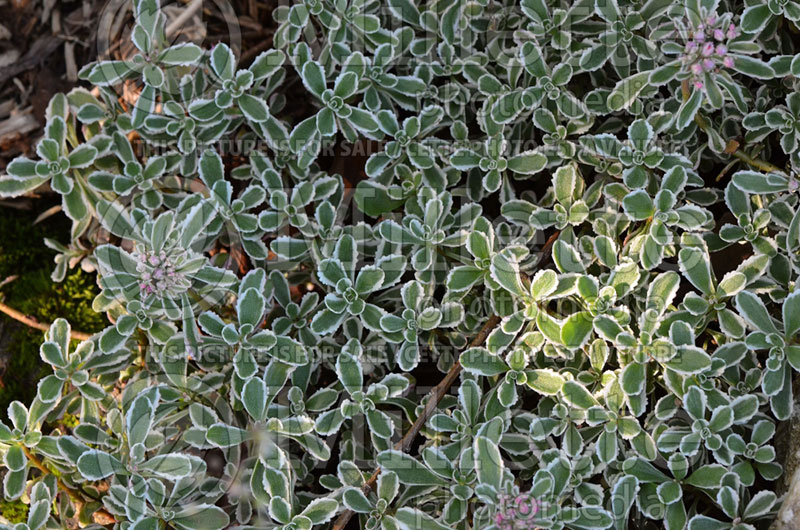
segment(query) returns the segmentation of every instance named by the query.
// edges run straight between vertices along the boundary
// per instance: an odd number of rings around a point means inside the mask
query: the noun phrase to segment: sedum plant
[[[800,202],[798,2],[773,0],[544,0],[455,2],[304,0],[275,7],[273,45],[246,64],[229,45],[169,44],[158,0],[133,0],[132,56],[85,65],[80,74],[85,86],[54,96],[46,111],[47,124],[30,157],[13,159],[0,179],[0,196],[59,193],[72,240],[55,243],[58,281],[70,266],[96,270],[100,292],[92,307],[109,318],[106,329],[78,343],[65,319],[53,322],[41,346],[41,360],[51,367],[31,404],[13,402],[0,426],[4,497],[29,504],[27,520],[2,528],[221,529],[225,528],[435,530],[590,529],[747,530],[768,528],[779,508],[776,426],[792,416],[800,361]],[[137,99],[130,107],[118,96],[123,84]]]

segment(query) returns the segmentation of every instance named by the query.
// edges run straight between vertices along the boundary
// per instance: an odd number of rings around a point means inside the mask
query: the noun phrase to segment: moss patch
[[[0,281],[13,275],[18,277],[0,288],[0,298],[6,304],[39,321],[48,323],[60,317],[68,320],[74,329],[90,333],[101,330],[105,324],[105,317],[91,310],[91,302],[98,292],[94,276],[79,269],[70,270],[62,283],[53,283],[50,277],[53,266],[54,252],[43,244],[45,236],[65,242],[69,237],[69,223],[59,213],[42,223],[33,225],[37,213],[47,208],[46,204],[36,204],[30,213],[6,209],[0,210]],[[2,386],[0,390],[0,417],[4,417],[8,404],[15,399],[27,403],[36,395],[36,381],[50,371],[39,359],[39,347],[43,339],[43,332],[22,325],[0,313],[3,338],[0,348]]]
[[[13,524],[26,522],[29,508],[27,505],[20,501],[10,501],[0,498],[0,515],[10,523]]]

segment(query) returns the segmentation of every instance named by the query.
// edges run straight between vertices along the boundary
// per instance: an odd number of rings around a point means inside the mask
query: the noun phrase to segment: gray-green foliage
[[[135,0],[132,58],[86,65],[80,77],[93,86],[53,97],[36,159],[16,158],[0,182],[3,197],[46,188],[63,196],[63,211],[72,222],[72,242],[58,247],[56,280],[83,259],[98,271],[100,290],[93,308],[110,316],[107,329],[76,345],[65,320],[53,323],[40,356],[52,368],[29,407],[14,401],[0,430],[5,497],[30,503],[26,529],[60,527],[76,516],[84,523],[114,519],[119,529],[325,528],[345,510],[367,529],[645,528],[743,530],[767,525],[777,510],[774,427],[793,413],[792,381],[800,365],[800,296],[794,288],[800,265],[798,39],[799,3],[725,0],[436,1],[306,0],[275,8],[274,46],[243,66],[228,45],[167,44],[164,17],[155,0]],[[464,368],[415,439],[395,446],[427,404],[427,385]],[[322,151],[334,145],[345,160],[346,177],[331,172]],[[124,82],[140,90],[135,105],[124,109],[114,91]],[[237,142],[255,147],[242,157],[230,148]]]

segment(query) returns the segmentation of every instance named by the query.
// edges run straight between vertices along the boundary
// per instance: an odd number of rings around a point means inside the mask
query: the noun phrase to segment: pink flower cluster
[[[521,494],[514,496],[505,494],[501,494],[499,498],[499,504],[494,519],[495,526],[502,530],[525,530],[534,528],[531,521],[539,510],[539,504],[537,500],[528,494]]]
[[[145,294],[164,293],[173,289],[183,283],[183,274],[177,272],[174,262],[174,258],[163,251],[157,254],[148,252],[144,252],[138,255],[137,271],[140,279],[139,287]]]
[[[703,73],[717,71],[721,67],[731,68],[733,64],[733,59],[728,53],[727,41],[734,39],[739,35],[739,31],[734,24],[730,23],[727,28],[719,27],[720,20],[715,16],[710,16],[690,33],[691,38],[686,44],[683,57],[684,64],[688,65],[691,73],[694,86],[699,89],[704,89]]]

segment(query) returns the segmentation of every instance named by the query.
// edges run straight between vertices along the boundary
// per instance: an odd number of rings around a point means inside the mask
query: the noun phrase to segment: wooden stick
[[[454,364],[440,383],[429,392],[425,407],[420,415],[401,439],[395,446],[395,450],[407,452],[416,437],[426,422],[437,408],[439,403],[461,372],[462,368],[457,358]],[[470,343],[468,348],[476,347],[482,345],[492,330],[499,324],[501,319],[495,315],[491,315]],[[560,231],[556,231],[547,240],[541,250],[542,258],[536,268],[540,268],[546,263],[545,257],[551,250],[554,243],[560,235]],[[353,515],[352,510],[345,510],[338,518],[331,530],[343,530]],[[381,470],[379,466],[361,488],[362,492],[367,495],[374,487]]]
[[[428,399],[422,412],[399,442],[395,445],[395,449],[404,452],[408,450],[421,429],[437,408],[439,403],[461,372],[462,368],[457,358],[453,365],[439,384],[434,387],[428,395]],[[485,341],[489,334],[500,322],[500,318],[492,314],[470,343],[469,348],[479,346]],[[354,513],[350,510],[345,510],[336,521],[331,530],[343,530]],[[373,489],[381,470],[379,466],[361,488],[366,495]]]
[[[32,318],[25,315],[19,311],[8,306],[0,302],[0,312],[4,313],[13,319],[22,323],[32,328],[47,332],[50,328],[49,324],[42,323]],[[71,330],[71,338],[77,339],[82,341],[89,340],[91,336],[87,333],[79,331]]]
[[[181,27],[185,23],[203,6],[203,0],[194,0],[166,27],[165,32],[167,37],[172,37]]]

